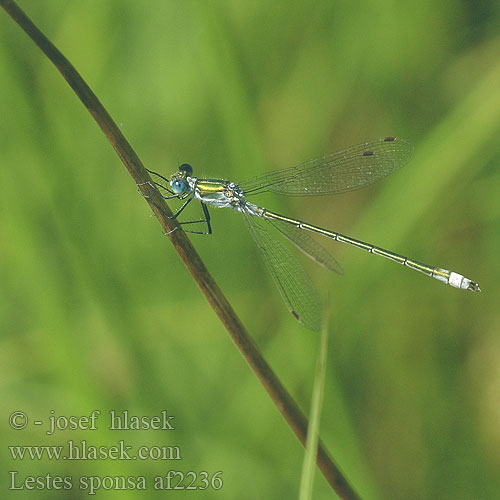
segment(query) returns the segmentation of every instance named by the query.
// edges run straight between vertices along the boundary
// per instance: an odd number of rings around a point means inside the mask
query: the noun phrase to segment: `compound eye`
[[[183,194],[186,190],[186,183],[181,179],[176,179],[171,182],[171,186],[172,190],[176,195]]]
[[[190,176],[193,172],[193,169],[191,165],[186,163],[184,163],[179,167],[179,171],[184,172],[186,176]]]

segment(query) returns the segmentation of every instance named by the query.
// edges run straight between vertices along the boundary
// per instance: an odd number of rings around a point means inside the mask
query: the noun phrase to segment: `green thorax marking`
[[[198,181],[197,186],[202,197],[205,194],[211,194],[225,191],[227,188],[227,183],[219,180],[213,179],[204,179]]]

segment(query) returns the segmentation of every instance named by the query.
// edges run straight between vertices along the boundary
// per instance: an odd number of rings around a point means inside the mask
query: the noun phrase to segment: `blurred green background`
[[[413,162],[380,184],[345,195],[308,199],[265,196],[256,200],[273,209],[466,275],[480,283],[484,293],[474,294],[447,287],[394,264],[339,244],[323,242],[341,262],[345,276],[332,275],[303,260],[323,296],[330,296],[330,343],[321,436],[339,465],[364,499],[500,499],[500,258],[500,3],[493,1],[390,1],[239,2],[96,0],[25,2],[19,4],[85,77],[148,167],[169,175],[181,162],[190,162],[198,175],[241,180],[374,138],[397,134],[417,148]],[[148,498],[176,497],[262,499],[297,498],[303,450],[207,304],[109,144],[58,72],[2,10],[0,14],[0,328],[2,497],[11,483],[5,471],[18,470],[20,475],[73,475],[73,491],[9,491],[18,498],[84,498],[88,493],[78,491],[78,476],[163,475],[169,470],[223,472],[223,490],[166,492],[149,489]],[[238,213],[212,210],[214,236],[191,236],[200,254],[272,366],[304,410],[308,412],[319,337],[296,323],[282,302]],[[117,443],[180,446],[182,461],[13,461],[6,445],[64,444],[69,438],[97,445]],[[10,430],[7,417],[15,410],[26,411],[31,422],[57,415],[89,415],[94,408],[102,412],[98,431],[64,431],[50,437],[33,424],[23,431]],[[156,415],[163,409],[175,417],[175,431],[108,431],[106,411],[126,409],[133,415]],[[332,498],[332,492],[318,471],[314,498]],[[101,492],[100,498],[144,498],[144,491]]]

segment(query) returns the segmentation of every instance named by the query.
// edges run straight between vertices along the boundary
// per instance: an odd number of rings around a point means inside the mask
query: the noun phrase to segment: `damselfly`
[[[177,218],[192,200],[200,200],[203,211],[204,219],[180,222],[181,225],[201,223],[206,224],[206,231],[185,231],[200,234],[212,234],[211,220],[207,205],[222,208],[230,208],[242,213],[252,236],[263,253],[265,263],[288,307],[296,319],[310,329],[319,330],[321,322],[321,302],[310,279],[297,259],[272,233],[277,231],[312,259],[329,270],[342,274],[341,267],[325,248],[309,236],[308,232],[313,232],[356,247],[386,258],[457,288],[479,292],[479,285],[458,273],[431,266],[362,241],[292,218],[286,217],[247,201],[248,197],[265,192],[271,192],[289,195],[321,195],[342,193],[357,189],[379,180],[395,171],[410,161],[414,150],[409,143],[397,137],[388,137],[359,145],[286,169],[280,170],[240,183],[216,179],[203,179],[193,176],[193,168],[188,164],[184,164],[168,179],[155,172],[149,172],[168,183],[154,182],[154,186],[169,193],[161,195],[166,199],[176,198],[184,201],[173,217]]]

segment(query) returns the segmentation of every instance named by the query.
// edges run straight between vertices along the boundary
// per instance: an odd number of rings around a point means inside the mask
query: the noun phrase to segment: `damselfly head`
[[[179,171],[172,175],[170,179],[170,185],[174,194],[179,195],[184,193],[189,189],[189,185],[186,179],[192,174],[193,170],[190,164],[185,163],[179,167]]]
[[[188,190],[188,186],[187,177],[191,175],[193,170],[189,164],[185,163],[185,164],[180,165],[179,170],[171,176],[170,181],[170,185],[174,194],[178,195],[182,195]]]
[[[172,190],[175,195],[180,195],[186,192],[188,185],[185,179],[178,177],[178,173],[171,177],[170,184]]]

